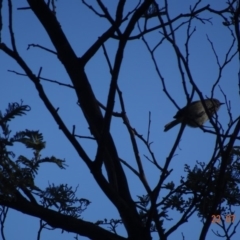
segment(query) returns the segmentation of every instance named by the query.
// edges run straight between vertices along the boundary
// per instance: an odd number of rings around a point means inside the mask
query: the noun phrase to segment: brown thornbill
[[[176,115],[174,116],[175,120],[165,125],[164,129],[165,133],[167,131],[176,125],[180,123],[183,123],[191,127],[195,128],[201,126],[209,119],[207,114],[201,101],[194,101],[188,105],[178,111]],[[219,109],[222,104],[219,100],[212,98],[214,99],[205,99],[204,101],[210,115],[211,116],[213,116]]]

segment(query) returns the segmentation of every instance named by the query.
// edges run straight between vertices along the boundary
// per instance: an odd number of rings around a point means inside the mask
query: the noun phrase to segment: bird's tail
[[[177,119],[169,123],[164,126],[164,132],[165,132],[172,128],[178,124],[180,123],[179,120],[177,120]]]

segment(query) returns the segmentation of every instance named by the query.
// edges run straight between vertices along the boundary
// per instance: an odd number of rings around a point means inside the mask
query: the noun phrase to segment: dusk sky
[[[0,52],[0,76],[1,80],[0,109],[3,113],[9,103],[22,101],[31,107],[31,111],[24,116],[13,119],[9,124],[13,134],[17,131],[26,130],[39,130],[43,135],[46,142],[46,147],[41,153],[44,157],[53,156],[66,160],[67,167],[65,171],[52,164],[43,164],[36,178],[36,185],[43,189],[50,184],[56,184],[65,183],[74,188],[78,186],[77,197],[88,199],[91,203],[81,216],[84,220],[94,222],[105,219],[120,218],[117,211],[98,186],[87,167],[78,155],[59,128],[39,97],[37,91],[31,81],[26,77],[17,75],[8,71],[9,69],[23,74],[23,70],[15,62],[2,52]],[[119,87],[123,94],[127,114],[131,124],[143,137],[147,137],[149,111],[151,114],[151,146],[159,164],[163,165],[173,145],[180,127],[179,125],[167,132],[163,131],[165,125],[172,120],[177,110],[164,93],[161,81],[156,71],[150,55],[143,41],[139,38],[128,42],[125,52],[122,66],[118,81]],[[198,20],[193,20],[191,29],[197,28],[189,42],[189,63],[192,75],[203,96],[210,97],[212,88],[219,74],[217,62],[208,39],[213,43],[221,65],[223,63],[227,52],[232,42],[232,38],[228,29],[222,25],[223,19],[206,12],[200,16],[205,19],[212,18],[210,22],[203,23]],[[18,50],[35,75],[42,66],[42,77],[54,80],[66,84],[71,84],[69,77],[56,55],[34,47],[27,49],[29,44],[39,44],[54,51],[54,47],[41,24],[31,10],[17,10],[17,8],[29,6],[25,0],[13,1],[13,26]],[[79,1],[72,0],[68,1],[57,0],[57,17],[66,35],[76,54],[80,57],[110,25],[106,20],[97,16]],[[181,176],[186,176],[184,169],[185,163],[193,167],[197,161],[207,163],[211,157],[215,143],[215,137],[198,129],[186,127],[174,157],[171,162],[170,167],[173,171],[165,183],[173,181],[176,185],[180,183]],[[70,131],[75,124],[77,135],[91,136],[88,126],[77,103],[77,97],[73,89],[45,81],[41,81],[46,93],[54,106],[59,109],[59,113]],[[156,52],[155,57],[160,71],[165,81],[167,90],[180,107],[184,107],[186,103],[186,97],[183,90],[181,76],[179,71],[175,54],[170,43],[165,40]],[[97,98],[102,104],[106,105],[111,75],[101,47],[96,54],[86,66],[86,71],[93,90]],[[224,97],[219,88],[223,90],[231,104],[233,119],[239,116],[239,97],[238,78],[239,64],[237,54],[226,67],[214,92],[214,97],[224,103]],[[39,219],[24,215],[20,212],[10,210],[5,225],[6,240],[23,239],[36,239],[39,223]],[[126,161],[132,166],[137,167],[128,133],[122,119],[114,118],[110,128],[120,157]],[[198,239],[202,224],[200,219],[194,214],[188,222],[184,224],[168,238],[171,240],[182,239],[182,232],[187,240]],[[143,156],[151,156],[142,142],[138,140],[141,157],[149,184],[153,189],[159,178],[160,171]],[[189,11],[189,6],[195,4],[194,0],[177,1],[169,0],[170,18]],[[142,185],[133,173],[128,169],[124,167],[130,186],[133,199],[137,201],[137,197],[146,194]],[[53,231],[44,230],[41,239],[48,240],[56,239],[60,240],[73,239],[74,235],[70,233],[62,233],[60,228]],[[3,22],[2,41],[11,47],[8,29],[8,18],[7,1],[3,1]],[[96,145],[92,140],[82,139],[79,140],[91,159],[95,159]],[[186,34],[187,24],[176,33],[176,41],[181,51],[185,51]],[[162,39],[161,28],[147,35],[146,39],[152,48]],[[111,61],[113,63],[118,45],[116,40],[111,39],[105,45]],[[33,153],[18,142],[11,149],[17,156],[21,154],[31,158]],[[226,107],[223,105],[217,114],[223,128],[226,128],[229,120]],[[169,210],[169,215],[173,220],[163,223],[167,230],[182,217],[174,210]],[[200,4],[199,8],[210,3],[212,8],[221,9],[226,6],[225,0],[212,1],[206,0]],[[211,230],[222,232],[216,224],[212,224],[206,240],[218,239]],[[109,11],[114,18],[116,5],[115,1],[104,0]],[[125,15],[137,4],[138,0],[133,0],[126,3]],[[119,99],[116,95],[114,111],[121,112]],[[118,233],[126,236],[123,227],[119,226]],[[240,232],[238,228],[237,232],[231,240],[239,239]],[[158,23],[153,17],[148,24],[153,26]],[[236,209],[236,223],[240,217],[240,209]],[[237,50],[236,42],[230,56]],[[95,1],[86,1],[91,5],[95,6]],[[196,93],[192,100],[200,100]],[[137,26],[132,35],[138,34]],[[174,27],[178,25],[184,20],[180,20]],[[158,239],[153,233],[153,240]],[[190,84],[187,89],[191,92]],[[162,1],[157,1],[160,6]],[[142,18],[140,25],[144,22]]]

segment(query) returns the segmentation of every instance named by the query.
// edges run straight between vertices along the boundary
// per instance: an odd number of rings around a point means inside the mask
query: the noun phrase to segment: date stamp
[[[225,219],[225,222],[229,223],[233,223],[235,219],[235,215],[234,214],[232,215],[233,214],[230,214],[226,215],[227,216],[221,218],[221,215],[212,215],[212,223],[221,223],[222,219]]]

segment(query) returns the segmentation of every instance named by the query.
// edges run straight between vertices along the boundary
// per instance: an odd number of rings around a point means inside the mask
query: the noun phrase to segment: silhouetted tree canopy
[[[75,240],[83,236],[93,240],[133,240],[168,239],[195,215],[203,225],[195,239],[203,240],[207,238],[212,222],[217,223],[224,234],[214,233],[218,238],[231,239],[240,233],[238,227],[240,221],[236,217],[235,212],[240,203],[240,152],[239,148],[240,114],[232,109],[235,103],[221,86],[222,79],[229,66],[234,66],[236,79],[227,79],[233,90],[240,92],[239,48],[240,44],[239,24],[240,14],[239,0],[219,1],[219,7],[211,1],[190,1],[187,12],[177,12],[171,0],[109,1],[91,1],[83,0],[78,2],[80,18],[83,10],[90,16],[98,17],[99,22],[104,21],[106,28],[93,42],[87,39],[89,47],[82,47],[85,34],[80,27],[87,22],[74,22],[67,30],[74,29],[76,36],[81,36],[79,42],[80,50],[76,50],[67,34],[66,27],[58,14],[58,5],[62,1],[50,0],[30,0],[22,1],[0,0],[0,45],[1,61],[10,58],[17,68],[8,66],[9,75],[14,75],[16,79],[24,77],[23,88],[31,81],[36,91],[35,97],[40,99],[60,130],[89,170],[89,174],[96,182],[101,190],[117,211],[119,217],[110,219],[101,219],[96,211],[96,220],[83,218],[82,213],[87,211],[90,203],[99,199],[83,199],[77,190],[79,182],[76,176],[76,186],[70,186],[62,180],[61,184],[50,183],[45,188],[37,185],[35,180],[42,166],[51,164],[65,172],[68,162],[53,151],[51,156],[45,156],[41,153],[47,146],[48,141],[41,132],[41,125],[34,130],[20,128],[16,133],[11,129],[11,122],[17,123],[20,118],[27,120],[32,104],[24,100],[20,102],[12,102],[11,88],[8,93],[8,106],[0,105],[0,207],[1,239],[7,239],[4,227],[10,209],[38,218],[40,223],[37,239],[41,239],[42,232],[47,229],[56,228],[75,234]],[[218,90],[224,104],[222,114],[227,120],[223,123],[219,112],[210,117],[209,123],[211,127],[201,126],[196,129],[191,129],[192,134],[186,151],[191,151],[191,143],[197,138],[197,132],[203,132],[205,138],[214,138],[214,146],[206,146],[204,140],[198,151],[209,151],[209,158],[204,161],[198,160],[198,153],[192,153],[193,167],[186,163],[184,169],[174,169],[173,163],[187,128],[185,124],[181,125],[170,150],[165,154],[168,133],[161,132],[161,145],[157,147],[162,155],[156,154],[152,147],[152,122],[158,122],[158,128],[163,131],[164,126],[158,118],[149,112],[147,127],[147,134],[142,134],[145,130],[136,128],[129,115],[128,101],[119,83],[125,58],[129,58],[134,63],[142,59],[136,54],[127,54],[135,42],[140,43],[149,58],[144,59],[146,66],[150,63],[161,86],[159,93],[161,97],[161,116],[168,113],[164,106],[171,103],[179,110],[182,106],[179,102],[180,97],[185,100],[185,105],[190,104],[194,98],[202,101],[207,98],[213,98]],[[47,47],[39,43],[28,43],[27,50],[37,50],[30,61],[18,44],[28,29],[28,25],[19,30],[15,28],[14,20],[16,15],[31,13],[44,30],[44,34],[49,38],[52,47]],[[76,100],[72,105],[76,105],[86,122],[86,127],[80,120],[74,119],[75,125],[69,126],[51,97],[58,86],[70,89]],[[93,82],[87,69],[88,65],[100,53],[104,61],[97,63],[109,73],[109,80],[104,102],[99,100],[95,91],[98,81],[102,81],[101,76]],[[44,68],[40,64],[38,71],[31,64],[35,61],[41,61],[40,54],[52,54],[70,78],[64,82],[43,75]],[[213,82],[208,79],[199,81],[194,73],[198,67],[191,63],[192,59],[201,62],[207,61],[212,55],[218,72]],[[213,39],[201,31],[211,25],[214,32],[221,28],[229,42],[219,39],[227,50],[220,57]],[[131,151],[133,160],[124,159],[116,142],[118,136],[114,132],[115,122],[122,124],[126,139],[121,140]],[[206,60],[194,55],[197,48],[201,48],[200,41],[193,39],[199,28],[210,48],[206,50]],[[165,69],[159,65],[170,60],[173,64],[169,68],[179,73],[179,79],[170,79],[164,76]],[[142,195],[134,196],[127,172],[136,178],[143,189]],[[14,148],[19,142],[26,147],[26,154],[16,155]],[[84,145],[83,140],[94,142],[91,152]],[[145,171],[146,162],[152,165],[157,173]],[[175,170],[182,172],[177,181],[171,180]],[[128,82],[132,98],[138,93]],[[51,91],[47,91],[43,85],[46,81],[52,86]],[[85,128],[89,135],[82,135],[77,132],[81,128]],[[208,92],[203,92],[202,86],[209,83]],[[71,7],[72,1],[64,1],[66,8]],[[142,94],[141,107],[148,96]],[[30,33],[42,37],[36,25],[36,32]],[[151,174],[155,176],[154,185],[149,180]],[[173,212],[178,212],[178,218],[173,221]],[[137,119],[143,118],[143,113],[139,110]],[[99,31],[96,21],[96,29],[88,29],[89,32]],[[1,85],[6,84],[7,79],[1,78]],[[72,14],[66,10],[65,19]],[[148,85],[153,83],[149,73]],[[117,231],[119,225],[125,232]],[[45,120],[39,111],[39,117]],[[185,239],[184,231],[181,239]],[[65,102],[64,93],[61,97]],[[209,117],[209,112],[203,104]],[[54,73],[59,71],[53,68]],[[95,71],[93,66],[90,71]],[[113,43],[115,47],[109,47]]]

